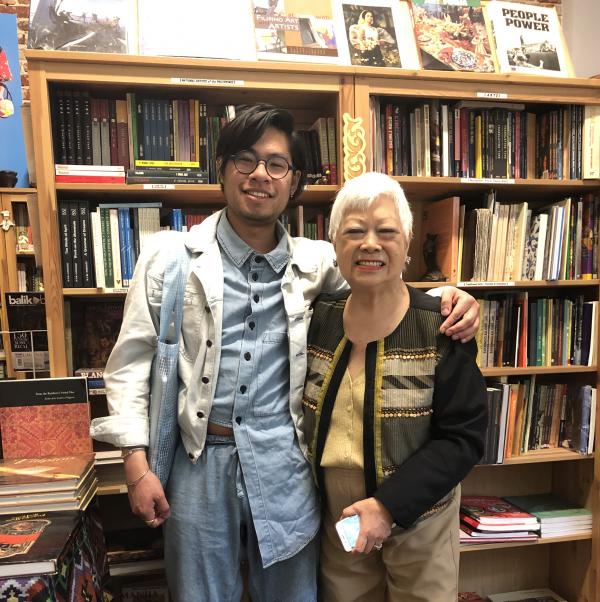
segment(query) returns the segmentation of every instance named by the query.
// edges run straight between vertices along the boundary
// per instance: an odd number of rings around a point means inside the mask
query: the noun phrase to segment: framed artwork
[[[363,0],[360,4],[341,2],[334,3],[334,15],[341,62],[358,66],[375,67],[393,67],[407,69],[420,69],[421,65],[413,31],[410,9],[407,3],[399,0]]]

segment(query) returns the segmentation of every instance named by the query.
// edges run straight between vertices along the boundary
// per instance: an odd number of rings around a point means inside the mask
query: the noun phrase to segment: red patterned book
[[[71,455],[92,452],[92,445],[89,433],[90,413],[88,404],[86,379],[82,377],[67,378],[0,381],[0,425],[3,454],[3,458],[28,458]]]
[[[532,515],[521,510],[517,507],[502,498],[495,496],[462,496],[460,508],[461,512],[471,517],[480,524],[526,525],[530,524],[537,525],[537,519]]]

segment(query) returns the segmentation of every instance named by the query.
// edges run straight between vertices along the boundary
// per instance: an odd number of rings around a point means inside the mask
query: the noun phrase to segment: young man
[[[185,294],[179,358],[179,423],[181,434],[166,493],[147,465],[149,380],[157,333],[165,262],[169,252],[158,234],[140,256],[127,299],[122,329],[105,371],[111,425],[102,437],[123,448],[131,509],[152,528],[165,522],[165,554],[168,582],[173,598],[178,601],[239,600],[242,592],[240,560],[248,560],[250,595],[255,602],[279,600],[305,602],[316,600],[317,534],[321,520],[303,437],[301,400],[306,369],[306,337],[313,301],[320,292],[333,292],[346,286],[335,265],[333,249],[329,243],[289,237],[277,220],[290,201],[299,195],[305,182],[305,159],[289,112],[267,105],[256,105],[245,110],[224,128],[217,146],[218,167],[227,207],[184,235],[191,258]],[[446,326],[463,317],[445,332],[459,339],[471,338],[477,326],[477,303],[468,295],[450,288],[443,299],[447,314],[453,301],[458,303]]]

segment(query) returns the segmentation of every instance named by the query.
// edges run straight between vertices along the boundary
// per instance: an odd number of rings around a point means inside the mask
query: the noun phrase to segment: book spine
[[[109,209],[103,209],[100,210],[100,218],[103,254],[105,281],[105,286],[108,288],[115,288],[115,283],[113,269],[113,252],[111,234]]]
[[[62,272],[64,288],[70,288],[74,287],[73,280],[72,243],[70,229],[71,226],[69,210],[69,203],[64,201],[59,201],[59,220],[61,247]]]
[[[110,165],[122,165],[124,164],[119,162],[118,136],[117,125],[116,100],[111,98],[107,101],[109,110],[109,131],[110,161]]]
[[[208,184],[208,176],[196,177],[191,176],[187,177],[158,176],[127,176],[126,180],[127,184],[203,184]]]
[[[89,175],[68,175],[60,174],[55,176],[55,181],[58,183],[94,183],[117,184],[125,184],[125,175],[115,176]]]
[[[75,163],[80,165],[84,163],[83,154],[83,125],[82,106],[80,92],[78,91],[72,91],[73,115],[74,133],[75,155]]]
[[[99,288],[105,288],[106,286],[104,266],[103,249],[102,232],[100,220],[100,211],[95,211],[90,213],[91,229],[93,246],[94,269],[96,286]]]
[[[79,213],[79,230],[82,273],[82,287],[94,287],[94,282],[92,260],[92,242],[91,238],[89,201],[78,201]]]
[[[77,202],[70,202],[69,205],[70,232],[71,236],[71,246],[73,266],[73,286],[77,288],[83,286],[82,271],[81,246],[81,241],[79,235],[79,208]]]
[[[120,243],[119,228],[118,209],[109,209],[109,222],[111,245],[111,257],[113,273],[114,288],[123,288],[122,277],[122,273],[120,251]]]
[[[88,91],[81,91],[81,98],[82,127],[83,165],[93,165],[92,133],[91,108],[91,100]]]
[[[75,144],[75,129],[72,92],[69,90],[65,90],[63,94],[65,115],[67,150],[67,163],[75,164],[76,160]]]
[[[101,140],[100,117],[100,113],[99,100],[94,98],[90,99],[91,115],[92,152],[93,165],[102,165],[102,145]]]
[[[128,169],[130,164],[129,153],[128,119],[127,116],[127,102],[124,100],[116,100],[116,118],[117,140],[117,165],[122,165],[124,169]]]
[[[120,262],[122,274],[122,286],[125,288],[129,286],[132,271],[131,268],[130,261],[131,255],[129,245],[130,244],[129,237],[130,220],[128,208],[120,208],[117,210],[118,220],[119,242]]]
[[[100,116],[100,129],[101,151],[101,165],[111,165],[110,121],[109,112],[109,100],[105,98],[98,99]]]
[[[66,124],[65,105],[64,92],[59,90],[54,97],[53,109],[54,152],[55,156],[54,159],[55,163],[67,163],[67,141]]]

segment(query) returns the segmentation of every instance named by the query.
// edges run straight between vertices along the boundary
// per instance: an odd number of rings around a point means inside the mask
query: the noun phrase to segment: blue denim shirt
[[[239,459],[243,473],[262,559],[265,567],[294,555],[315,536],[320,524],[319,510],[310,467],[299,447],[289,407],[289,346],[286,315],[281,287],[282,277],[290,258],[286,238],[280,225],[279,244],[270,254],[258,254],[239,238],[223,214],[217,228],[217,237],[222,255],[224,286],[221,358],[210,421],[233,426]]]

